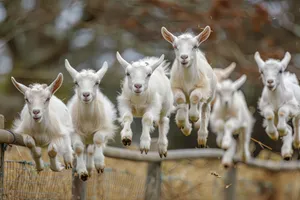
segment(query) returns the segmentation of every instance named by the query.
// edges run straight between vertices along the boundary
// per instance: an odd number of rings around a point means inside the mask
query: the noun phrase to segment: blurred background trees
[[[235,79],[246,73],[249,78],[243,88],[249,106],[253,107],[256,122],[252,137],[271,147],[276,151],[280,150],[280,141],[274,142],[269,139],[262,128],[262,120],[257,110],[257,101],[262,89],[262,85],[257,68],[253,58],[254,52],[258,50],[264,59],[271,57],[281,59],[287,50],[292,54],[292,61],[287,69],[299,75],[300,59],[300,0],[276,0],[272,1],[262,0],[187,0],[183,1],[167,0],[131,0],[125,1],[115,0],[5,0],[0,2],[0,113],[5,115],[8,127],[21,110],[24,102],[23,97],[11,84],[10,77],[14,76],[17,80],[25,84],[36,82],[50,83],[59,72],[63,72],[65,82],[56,95],[66,103],[73,93],[73,82],[64,67],[64,58],[69,59],[70,63],[78,70],[85,68],[99,69],[104,61],[108,62],[110,67],[101,84],[102,91],[116,104],[116,96],[120,90],[120,82],[124,76],[124,72],[115,59],[115,52],[119,51],[126,60],[131,61],[147,56],[159,56],[163,53],[171,63],[174,58],[174,53],[170,44],[163,40],[160,31],[161,26],[165,26],[176,35],[186,31],[192,31],[197,34],[207,25],[211,26],[213,32],[209,39],[200,47],[205,53],[212,67],[226,67],[232,62],[237,62],[237,68],[230,78]],[[172,117],[171,129],[168,136],[170,140],[170,148],[196,148],[196,131],[186,138],[177,128]],[[141,130],[140,121],[138,120],[133,124],[134,140],[138,142]],[[209,147],[215,147],[215,137],[212,132],[209,137]],[[119,134],[112,145],[121,146]],[[255,155],[262,149],[256,143]]]

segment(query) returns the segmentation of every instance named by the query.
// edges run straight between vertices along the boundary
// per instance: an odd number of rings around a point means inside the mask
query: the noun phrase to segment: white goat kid
[[[208,39],[211,32],[210,26],[206,26],[204,30],[199,35],[194,36],[188,32],[177,37],[172,34],[164,27],[162,27],[161,32],[165,40],[172,44],[174,48],[176,57],[173,63],[170,80],[176,104],[177,104],[176,124],[186,136],[190,135],[192,128],[191,124],[189,122],[189,118],[192,122],[196,122],[194,127],[199,128],[198,133],[198,145],[205,148],[209,131],[207,130],[211,107],[211,101],[214,99],[217,81],[216,75],[211,67],[208,63],[203,53],[198,48],[202,42]],[[188,104],[188,103],[190,103],[190,109]]]
[[[235,141],[234,140],[233,135],[239,134],[241,148],[240,148],[242,155],[241,155],[244,160],[248,160],[250,157],[250,151],[249,147],[252,129],[255,121],[251,113],[248,108],[243,92],[239,90],[246,80],[246,75],[243,75],[237,80],[233,82],[228,79],[221,82],[217,84],[217,90],[216,101],[212,110],[210,120],[210,124],[214,132],[217,133],[217,145],[224,149],[229,150]],[[235,152],[235,149],[232,151]]]
[[[217,78],[217,82],[220,82],[226,79],[228,79],[231,74],[236,67],[236,63],[234,62],[232,63],[227,67],[223,69],[221,68],[213,68],[215,74]]]
[[[26,104],[24,106],[21,112],[20,118],[14,121],[13,130],[16,133],[23,135],[24,143],[28,147],[35,162],[37,171],[42,171],[44,167],[41,157],[41,148],[48,147],[48,153],[50,160],[50,168],[54,171],[60,171],[64,168],[57,159],[57,154],[63,156],[66,169],[72,167],[73,151],[72,151],[70,135],[73,130],[71,117],[65,104],[53,94],[61,87],[63,80],[63,75],[60,73],[54,81],[48,86],[45,84],[33,84],[28,87],[18,82],[12,77],[11,79],[14,85],[24,96]]]
[[[117,98],[118,102],[118,107],[120,114],[120,121],[123,127],[121,134],[121,138],[124,145],[130,145],[132,140],[132,131],[130,126],[133,121],[133,117],[142,117],[142,126],[143,128],[140,140],[140,147],[141,153],[145,152],[147,154],[150,148],[150,144],[151,140],[150,133],[153,129],[153,123],[157,124],[159,128],[158,150],[160,157],[167,156],[167,151],[168,143],[167,134],[169,130],[169,117],[173,109],[173,95],[168,77],[166,76],[168,64],[164,60],[164,54],[159,59],[155,57],[149,57],[136,61],[131,64],[124,60],[118,52],[116,55],[120,64],[122,65],[126,72],[126,76],[123,83],[122,92]]]
[[[78,72],[69,64],[68,60],[65,60],[65,66],[74,81],[75,87],[75,93],[68,103],[68,107],[72,117],[73,125],[75,130],[72,136],[72,144],[76,154],[77,160],[76,170],[82,180],[86,181],[94,165],[98,173],[104,171],[105,164],[104,160],[103,149],[109,139],[113,139],[116,129],[114,122],[116,119],[116,111],[114,106],[111,102],[99,89],[99,85],[108,68],[106,61],[101,68],[96,73],[92,70],[83,70]],[[87,162],[85,166],[84,155],[86,149],[87,156]],[[88,147],[85,149],[85,145]]]
[[[291,157],[293,152],[292,147],[292,128],[286,123],[293,117],[293,124],[295,132],[294,137],[294,145],[297,150],[300,146],[299,127],[299,114],[300,92],[300,88],[298,84],[298,81],[295,75],[288,72],[284,72],[290,62],[291,56],[289,52],[287,52],[282,60],[268,59],[265,63],[261,58],[259,52],[256,52],[254,57],[260,72],[264,86],[262,94],[259,100],[258,106],[264,119],[264,124],[266,127],[266,132],[271,139],[278,140],[278,136],[283,136],[283,145],[281,151],[282,156],[288,161]],[[277,127],[274,125],[278,122]]]

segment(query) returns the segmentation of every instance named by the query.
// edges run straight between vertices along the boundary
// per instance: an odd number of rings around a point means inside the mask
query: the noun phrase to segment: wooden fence
[[[195,159],[219,159],[224,155],[224,151],[220,149],[189,149],[169,150],[167,158],[160,158],[157,152],[150,152],[146,155],[142,154],[138,151],[111,147],[105,147],[104,152],[105,156],[113,158],[133,161],[138,162],[148,162],[148,170],[146,183],[147,187],[145,197],[146,200],[159,200],[161,195],[161,176],[160,178],[161,170],[161,162],[168,160]],[[5,150],[4,145],[9,144],[25,146],[22,136],[11,132],[4,129],[4,116],[0,114],[0,200],[2,200],[4,194],[3,185],[5,173],[4,168],[4,152]],[[275,175],[279,172],[283,171],[300,170],[300,162],[294,161],[287,162],[285,161],[269,161],[256,159],[252,159],[244,163],[237,158],[233,158],[236,164],[242,163],[248,166],[268,170]],[[228,188],[224,189],[224,200],[234,200],[236,196],[236,191],[237,167],[233,167],[227,170],[226,179],[226,185],[232,185]],[[77,177],[73,177],[72,189],[72,196],[73,200],[81,199],[82,200],[86,199],[86,182],[82,181]],[[274,195],[274,198],[280,199],[281,197]],[[74,168],[73,170],[73,176],[74,176]]]

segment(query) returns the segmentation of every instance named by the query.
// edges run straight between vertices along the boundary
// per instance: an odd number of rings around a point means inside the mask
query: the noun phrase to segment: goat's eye
[[[49,96],[46,100],[46,102],[50,101],[50,97]]]
[[[95,85],[99,85],[100,83],[98,80],[95,84]]]
[[[130,72],[129,74],[127,71],[126,76],[130,76]]]
[[[25,100],[28,104],[29,102],[29,101],[26,97]]]
[[[261,75],[262,74],[263,76],[263,71],[259,71]]]
[[[151,73],[150,73],[148,74],[147,75],[148,79],[151,75]]]
[[[280,70],[279,69],[279,73],[282,73],[284,71]]]
[[[197,49],[197,46],[196,45],[194,46],[193,47],[194,50]]]
[[[77,86],[79,86],[77,81],[76,81],[73,83]]]

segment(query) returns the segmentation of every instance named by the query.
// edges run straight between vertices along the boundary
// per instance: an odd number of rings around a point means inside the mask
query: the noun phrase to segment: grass
[[[225,184],[226,171],[221,165],[219,160],[190,160],[187,159],[178,161],[166,161],[162,163],[161,174],[162,181],[161,190],[161,196],[163,200],[185,200],[208,199],[222,199],[224,196],[224,191],[233,187],[232,184]],[[55,173],[47,169],[38,174],[36,173],[33,166],[12,162],[7,162],[5,168],[5,193],[6,199],[18,199],[22,200],[33,199],[71,199],[71,188],[72,181],[71,170],[65,170],[59,173]],[[144,199],[145,188],[147,169],[147,163],[106,158],[106,168],[104,174],[93,173],[91,178],[87,183],[87,199],[91,200],[102,199],[113,200]],[[237,199],[246,199],[266,200],[275,199],[289,199],[293,200],[300,199],[299,191],[300,187],[299,178],[299,172],[272,173],[264,170],[250,168],[244,165],[237,166],[238,178],[236,190],[237,192]],[[6,160],[24,160],[31,161],[29,152],[26,148],[20,147],[14,147],[6,153]],[[260,156],[262,158],[268,157],[277,160],[279,155],[271,153],[267,150],[263,150]],[[43,152],[43,161],[48,162],[47,152]]]

